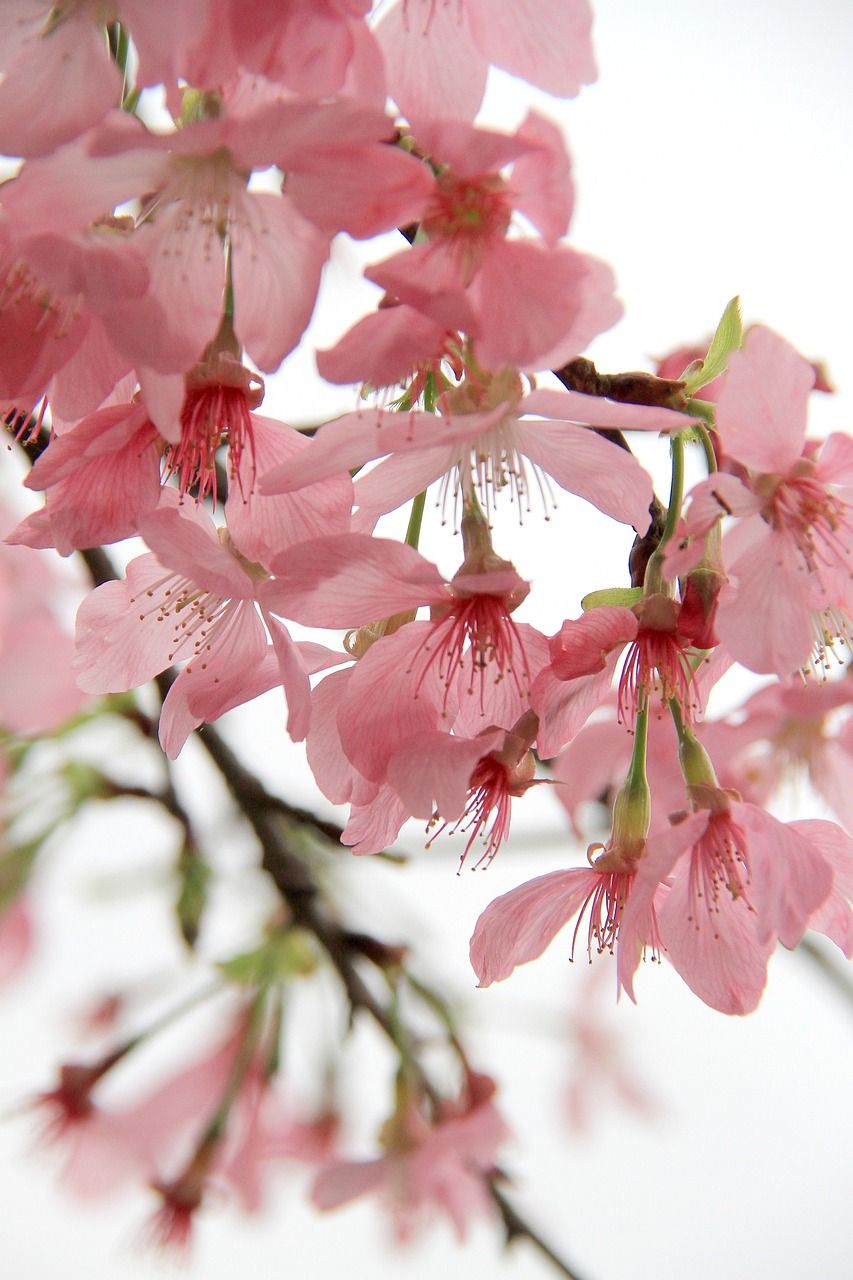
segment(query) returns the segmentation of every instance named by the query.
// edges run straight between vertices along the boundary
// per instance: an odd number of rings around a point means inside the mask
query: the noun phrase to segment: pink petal
[[[411,307],[400,304],[383,308],[365,317],[354,325],[332,349],[317,351],[317,368],[322,378],[333,383],[367,384],[376,388],[393,385],[414,371],[420,362],[438,353],[442,345],[444,334],[443,327]]]
[[[750,898],[757,913],[757,932],[762,943],[775,933],[786,947],[794,947],[800,941],[811,916],[828,898],[833,886],[833,870],[822,854],[819,843],[814,843],[789,824],[781,823],[758,806],[739,803],[732,805],[734,820],[748,832],[750,839]]]
[[[307,670],[300,650],[283,625],[264,611],[264,618],[271,635],[279,667],[281,683],[284,689],[288,707],[287,731],[294,742],[303,741],[307,735],[311,714],[311,696]]]
[[[29,41],[9,68],[0,86],[0,131],[5,155],[38,156],[55,150],[59,145],[75,138],[100,120],[120,98],[121,78],[108,53],[102,32],[85,11],[77,13],[72,8],[68,16],[57,24],[49,35]],[[61,110],[45,109],[48,103],[61,103]]]
[[[768,957],[773,948],[773,939],[760,943],[757,935],[755,918],[744,898],[735,900],[723,888],[712,910],[704,910],[691,892],[686,862],[658,913],[661,936],[667,949],[667,957],[693,992],[709,1006],[727,1014],[745,1015],[756,1008],[766,984]]]
[[[338,728],[344,753],[366,779],[384,782],[388,765],[399,745],[418,733],[436,728],[443,717],[444,691],[433,663],[418,676],[414,664],[421,645],[432,629],[430,623],[407,623],[397,632],[375,642],[353,670],[338,711]]]
[[[408,4],[398,4],[385,12],[374,33],[384,53],[388,90],[402,113],[410,117],[447,117],[465,120],[473,119],[480,105],[486,84],[487,60],[473,47],[464,24],[464,13],[455,5],[436,5],[430,0],[408,0]]]
[[[438,570],[414,549],[402,543],[360,534],[340,534],[301,543],[273,560],[273,572],[278,576],[263,588],[262,595],[268,605],[287,617],[306,625],[324,627],[358,627],[425,604],[449,601],[448,591]]]
[[[597,75],[591,40],[592,12],[587,0],[518,0],[501,5],[497,14],[492,0],[466,0],[466,13],[475,44],[489,61],[549,93],[562,97],[574,97],[584,84],[592,83]]]
[[[263,192],[247,192],[234,211],[231,227],[235,305],[234,321],[237,334],[251,357],[263,372],[276,371],[283,359],[298,343],[313,313],[322,268],[328,256],[328,239],[307,222],[286,198]]]
[[[509,976],[517,966],[539,957],[557,934],[576,913],[600,878],[593,869],[577,868],[547,874],[524,884],[493,901],[479,917],[470,943],[470,959],[482,988]]]
[[[469,779],[478,761],[503,743],[506,734],[499,729],[470,740],[435,731],[414,735],[400,745],[389,763],[387,780],[400,797],[410,816],[427,821],[436,811],[445,822],[453,822],[462,816],[467,800]]]
[[[516,195],[514,203],[517,210],[530,220],[542,235],[548,247],[554,247],[561,237],[566,234],[573,209],[574,195],[570,164],[562,132],[553,122],[531,110],[520,127],[518,136],[536,145],[513,163],[511,186]]]
[[[353,802],[348,821],[341,837],[341,842],[352,847],[352,852],[358,856],[381,852],[390,847],[396,840],[402,826],[410,815],[394,790],[387,784],[383,784],[367,804],[360,805]]]
[[[140,531],[151,550],[157,554],[161,563],[207,590],[228,598],[248,599],[254,596],[254,583],[234,556],[221,542],[212,521],[202,507],[189,499],[181,501],[174,490],[166,489],[161,492],[160,506],[141,520]]]
[[[732,354],[717,399],[716,428],[727,453],[752,468],[764,473],[785,474],[800,456],[806,431],[808,398],[815,379],[813,367],[778,335],[763,326],[754,326],[749,332],[743,349]]]
[[[283,423],[252,414],[253,446],[242,453],[236,482],[230,485],[225,510],[228,527],[233,541],[243,555],[268,567],[275,555],[298,543],[321,535],[346,531],[349,527],[353,496],[352,481],[345,475],[332,477],[292,494],[267,496],[258,491],[256,478],[298,456],[308,445],[307,438]]]
[[[191,731],[201,724],[213,722],[226,712],[265,692],[277,683],[277,668],[267,659],[267,644],[262,624],[253,604],[248,602],[236,602],[231,606],[227,625],[218,629],[215,644],[192,659],[177,678],[164,701],[160,721],[159,739],[164,751],[172,759],[177,757]]]
[[[757,539],[729,568],[735,584],[722,588],[715,627],[721,639],[734,658],[754,672],[774,672],[785,679],[808,662],[815,642],[812,595],[815,585],[795,547],[783,534],[774,533],[762,523],[756,526]]]
[[[390,413],[379,410],[346,415],[322,426],[301,456],[274,469],[260,481],[261,493],[290,492],[328,476],[352,469],[370,460],[390,454],[406,454],[475,439],[499,420],[508,406],[502,404],[483,413],[463,414],[451,417],[418,412]]]
[[[623,607],[602,606],[588,611],[576,620],[567,620],[550,642],[552,672],[558,679],[566,681],[603,671],[608,665],[610,656],[636,637],[638,626],[637,618],[631,610]]]
[[[795,821],[788,825],[816,846],[833,871],[833,887],[828,898],[809,918],[809,927],[825,935],[837,945],[849,960],[853,954],[853,845],[850,836],[834,823],[816,819]]]

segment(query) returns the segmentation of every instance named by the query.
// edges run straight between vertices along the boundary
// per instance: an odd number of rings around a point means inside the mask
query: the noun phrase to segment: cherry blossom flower
[[[744,349],[733,354],[720,387],[715,426],[727,455],[747,469],[744,478],[728,473],[715,474],[693,489],[680,540],[668,553],[668,570],[680,573],[701,553],[702,538],[723,513],[739,518],[727,541],[727,569],[730,581],[720,594],[717,624],[720,637],[735,658],[757,672],[774,672],[784,679],[813,660],[822,665],[835,642],[846,640],[851,601],[853,527],[848,496],[853,478],[853,446],[847,436],[832,434],[818,451],[805,441],[807,402],[814,380],[813,368],[773,331],[757,326],[750,331]]]
[[[626,927],[632,924],[634,913],[642,914],[659,891],[658,886],[672,874],[671,885],[656,910],[661,942],[667,957],[693,991],[708,1004],[726,1013],[745,1014],[756,1008],[765,985],[767,960],[778,938],[788,948],[796,946],[814,914],[828,898],[833,884],[833,870],[818,841],[775,819],[756,805],[742,803],[736,793],[727,793],[718,788],[693,785],[689,788],[696,811],[689,819],[692,839],[680,849],[672,842],[652,851],[639,867],[635,892],[626,915]]]
[[[268,576],[261,567],[243,558],[224,530],[220,538],[205,511],[191,503],[181,504],[177,494],[167,489],[162,492],[160,507],[141,521],[141,531],[153,552],[129,563],[126,581],[105,583],[89,595],[78,612],[77,635],[79,682],[88,692],[115,692],[137,687],[177,660],[190,659],[165,698],[161,719],[161,742],[168,755],[176,756],[192,729],[282,682],[288,699],[290,731],[297,741],[306,735],[309,711],[308,671],[327,664],[331,655],[320,646],[294,644],[282,623],[263,608],[263,623],[256,608],[258,584]],[[273,640],[268,647],[265,625]]]
[[[523,397],[520,379],[511,369],[476,386],[465,382],[444,398],[441,414],[409,413],[391,414],[378,410],[347,415],[320,427],[303,456],[290,465],[272,469],[260,483],[261,493],[288,492],[379,457],[386,460],[356,481],[357,528],[371,530],[377,519],[439,480],[463,498],[475,493],[488,511],[497,492],[508,488],[520,511],[530,508],[530,495],[538,489],[546,506],[554,499],[548,476],[569,492],[585,498],[603,512],[644,532],[648,526],[652,483],[632,455],[599,436],[590,427],[668,431],[687,426],[689,419],[671,410],[621,404],[597,397],[561,391],[535,391]]]
[[[465,1097],[455,1106],[448,1106],[432,1123],[414,1102],[405,1100],[383,1130],[382,1142],[387,1154],[370,1161],[340,1161],[329,1164],[317,1175],[311,1193],[312,1203],[321,1210],[332,1210],[370,1192],[379,1192],[391,1215],[395,1236],[400,1243],[411,1240],[429,1212],[437,1210],[449,1217],[460,1240],[464,1239],[472,1219],[492,1211],[487,1184],[500,1146],[510,1134],[493,1101],[495,1083],[485,1076],[469,1074]]]
[[[588,913],[586,950],[591,960],[592,952],[617,954],[618,984],[633,998],[632,976],[647,945],[656,956],[662,946],[652,901],[627,916],[639,869],[650,854],[673,859],[689,845],[702,825],[702,819],[694,817],[632,848],[613,840],[606,846],[590,846],[590,867],[554,871],[525,883],[496,899],[479,917],[470,943],[470,958],[481,987],[506,979],[518,965],[537,959],[566,924],[577,916],[572,942],[572,958],[584,917]]]

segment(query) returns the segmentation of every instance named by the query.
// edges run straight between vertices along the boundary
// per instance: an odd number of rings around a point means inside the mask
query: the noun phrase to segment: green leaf
[[[598,590],[587,594],[581,601],[582,608],[585,612],[597,607],[606,606],[615,607],[620,606],[630,608],[643,597],[643,587],[617,587]]]
[[[276,933],[258,948],[236,955],[218,965],[219,970],[229,979],[241,985],[257,987],[285,980],[293,976],[304,976],[316,971],[318,959],[315,947],[309,935],[302,930],[292,929],[285,933]]]
[[[725,371],[730,354],[741,346],[743,338],[743,329],[739,299],[736,295],[727,305],[720,320],[706,356],[687,376],[684,389],[687,396],[692,396],[701,388],[719,376]]]

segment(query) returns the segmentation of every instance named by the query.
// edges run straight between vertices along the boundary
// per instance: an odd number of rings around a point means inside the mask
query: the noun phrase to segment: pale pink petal
[[[352,483],[347,475],[334,476],[289,495],[263,495],[257,489],[257,478],[301,453],[309,445],[305,437],[285,424],[253,413],[252,418],[252,446],[242,452],[237,471],[237,482],[230,485],[225,510],[228,527],[234,543],[243,555],[268,567],[274,556],[297,543],[326,534],[343,532],[349,529],[353,495]]]
[[[471,738],[493,725],[511,726],[530,708],[530,689],[537,676],[550,662],[548,638],[527,623],[513,624],[516,643],[511,670],[501,671],[495,666],[487,666],[485,670],[473,672],[467,660],[463,660],[456,683],[456,694],[458,713],[453,723],[454,732]],[[482,673],[483,679],[476,678]]]
[[[0,685],[0,725],[14,733],[32,735],[50,733],[80,711],[86,700],[76,682],[73,667],[74,643],[45,606],[36,606],[9,620],[0,633],[0,662],[4,676]]]
[[[382,852],[394,843],[403,824],[410,816],[406,807],[388,784],[383,784],[365,806],[353,802],[348,820],[341,837],[342,843],[351,847],[354,854],[363,855]]]
[[[332,803],[345,803],[352,800],[356,771],[342,750],[337,724],[338,707],[346,690],[351,673],[351,668],[329,674],[316,686],[311,695],[312,708],[311,721],[306,744],[308,762],[320,790]]]
[[[644,852],[637,864],[637,869],[620,922],[617,973],[619,987],[634,1001],[633,977],[646,948],[657,946],[657,924],[655,902],[661,882],[668,876],[681,854],[693,844],[707,828],[708,812],[699,812],[692,815],[680,823],[668,826],[648,841]]]
[[[468,327],[476,338],[477,359],[489,369],[496,370],[506,363],[525,368],[540,368],[542,356],[561,342],[576,323],[580,307],[580,289],[587,270],[584,256],[563,245],[550,249],[534,240],[500,240],[491,247],[469,292],[476,306],[476,324]],[[442,318],[431,309],[434,319]]]
[[[557,784],[554,789],[554,796],[567,811],[576,836],[580,839],[584,833],[579,821],[579,811],[582,804],[594,801],[606,793],[615,781],[624,777],[630,759],[633,739],[623,726],[613,720],[586,725],[551,763],[551,775]]]
[[[833,869],[822,853],[820,839],[814,842],[789,824],[781,823],[756,805],[733,803],[732,810],[734,820],[749,834],[750,881],[749,890],[750,900],[757,914],[757,934],[762,943],[776,933],[784,946],[793,947],[800,941],[812,915],[828,898],[833,886]]]
[[[809,660],[816,638],[812,620],[814,583],[795,547],[784,535],[773,532],[762,523],[753,545],[731,564],[729,573],[735,584],[724,587],[720,593],[716,624],[717,633],[734,658],[753,671],[764,673],[774,672],[784,679],[803,667]]]
[[[497,14],[492,0],[466,0],[466,13],[474,43],[489,61],[551,94],[562,97],[574,97],[584,84],[592,83],[597,75],[591,40],[592,12],[588,0],[523,0],[501,5]]]
[[[452,443],[435,448],[425,448],[415,452],[392,455],[356,479],[354,489],[357,511],[353,518],[353,526],[360,532],[371,532],[379,517],[395,509],[446,476],[453,475],[460,460],[460,446]]]
[[[173,628],[165,622],[149,617],[147,625],[143,616],[151,607],[151,600],[147,593],[163,581],[165,571],[155,556],[146,555],[129,562],[125,582],[109,582],[99,587],[86,597],[77,614],[76,634],[78,685],[89,693],[123,692],[146,682],[169,665],[175,642]]]
[[[84,10],[77,13],[73,9],[46,37],[32,39],[22,49],[0,84],[0,133],[4,155],[39,156],[52,151],[98,122],[117,102],[121,93],[121,78],[109,55],[103,33]],[[61,110],[50,109],[50,103],[61,104]]]
[[[623,607],[603,606],[586,611],[579,619],[565,621],[561,629],[550,641],[551,670],[558,679],[566,681],[603,671],[609,664],[610,656],[636,637],[638,626],[637,618],[631,610]]]
[[[688,861],[658,911],[660,933],[667,950],[667,957],[693,992],[708,1005],[726,1014],[742,1015],[751,1012],[758,1004],[766,983],[768,959],[774,944],[772,938],[760,944],[757,934],[755,917],[744,898],[735,899],[723,888],[712,909],[706,910],[691,891],[687,869]]]
[[[573,208],[574,194],[570,163],[562,133],[553,122],[531,110],[518,130],[518,136],[534,144],[533,148],[513,163],[511,180],[515,208],[533,223],[549,247],[553,247],[567,231]]]
[[[493,901],[479,917],[470,943],[470,959],[482,988],[509,976],[517,966],[539,957],[557,934],[575,914],[599,880],[599,873],[592,869],[578,868],[549,873],[526,883]]]
[[[531,705],[540,719],[540,728],[537,740],[539,754],[545,759],[558,755],[582,727],[595,709],[609,694],[619,653],[615,652],[610,655],[603,670],[594,675],[577,677],[570,680],[560,680],[548,667],[536,678],[531,693]]]
[[[420,647],[432,630],[431,624],[413,622],[374,643],[353,669],[338,712],[338,728],[344,752],[362,775],[369,780],[382,782],[391,759],[399,745],[418,733],[436,728],[442,718],[446,691],[441,683],[436,664],[429,664],[419,675],[414,665]]]
[[[450,596],[439,571],[412,547],[389,539],[379,539],[360,534],[340,534],[304,542],[275,557],[272,563],[275,578],[262,589],[262,596],[269,606],[284,615],[306,625],[322,627],[357,627],[429,603],[449,602]]]
[[[180,443],[182,430],[180,420],[180,413],[185,398],[186,390],[184,376],[176,373],[158,373],[153,369],[142,366],[138,370],[141,395],[149,417],[163,438],[174,445]]]
[[[567,422],[552,422],[521,419],[515,427],[516,448],[567,490],[590,502],[607,516],[633,526],[641,535],[651,523],[649,508],[653,495],[651,478],[634,455],[596,434]]]
[[[326,477],[355,468],[370,460],[390,454],[409,453],[475,439],[499,420],[506,411],[506,404],[484,412],[446,416],[417,412],[390,413],[379,410],[346,415],[322,426],[299,458],[275,468],[260,481],[261,493],[289,492]]]
[[[272,638],[288,708],[287,731],[293,741],[299,742],[305,739],[310,724],[311,710],[311,696],[307,669],[300,650],[284,626],[264,611],[264,617]]]
[[[752,326],[742,349],[731,354],[718,397],[715,421],[717,431],[727,453],[757,471],[784,475],[800,457],[806,430],[808,398],[815,379],[814,369],[793,347],[772,331],[762,326]]]
[[[848,834],[833,823],[815,819],[795,821],[788,825],[817,847],[833,871],[833,888],[825,903],[816,910],[809,919],[809,927],[831,939],[849,960],[853,954],[853,842]]]
[[[688,427],[692,421],[689,415],[669,409],[652,406],[632,405],[578,392],[547,389],[534,390],[521,401],[520,413],[541,415],[558,420],[596,427],[663,432],[677,431]]]
[[[384,52],[388,90],[402,113],[410,117],[447,117],[465,120],[473,119],[480,105],[486,84],[487,60],[472,45],[465,23],[463,10],[455,4],[436,4],[431,0],[408,0],[407,4],[398,4],[384,13],[374,33]]]
[[[583,254],[585,271],[577,286],[574,317],[569,327],[553,348],[538,355],[535,369],[557,370],[587,348],[592,340],[615,325],[623,315],[623,305],[616,296],[616,281],[612,266],[588,254]]]
[[[322,268],[328,256],[328,239],[307,222],[286,198],[263,192],[251,192],[244,195],[234,212],[231,227],[232,263],[235,302],[234,323],[237,335],[251,357],[263,372],[274,372],[299,341],[313,312]]]
[[[420,220],[434,185],[434,179],[428,165],[395,147],[377,143],[367,146],[345,148],[320,156],[327,161],[326,166],[316,165],[313,171],[288,173],[286,194],[305,219],[329,236],[344,231],[355,238],[367,238]]]
[[[834,484],[846,487],[853,486],[853,440],[848,436],[841,433],[833,433],[827,438],[820,451],[815,473],[816,478],[827,484]]]
[[[142,518],[140,530],[148,545],[164,565],[189,579],[204,589],[229,598],[250,599],[254,594],[254,584],[237,559],[222,543],[210,518],[201,506],[189,499],[180,501],[175,490],[166,489],[161,492],[160,507]]]
[[[413,735],[400,745],[389,762],[387,776],[388,782],[400,796],[410,816],[427,821],[436,812],[448,823],[461,817],[467,801],[469,778],[478,761],[503,743],[505,736],[503,730],[498,729],[471,740],[436,731]]]
[[[228,711],[253,699],[280,683],[280,666],[274,650],[268,648],[260,621],[250,603],[234,604],[234,620],[209,653],[195,658],[180,674],[167,694],[160,717],[159,739],[164,752],[172,759],[177,758],[188,737],[200,724],[212,722]]]
[[[97,546],[137,534],[141,517],[156,508],[160,494],[160,452],[154,430],[141,406],[123,405],[99,411],[53,441],[37,461],[25,483],[32,489],[48,489],[47,502],[50,542],[61,555],[68,555],[73,549]],[[20,528],[9,537],[15,541],[29,541]]]
[[[411,307],[400,304],[383,308],[359,320],[332,349],[317,351],[317,370],[325,380],[335,383],[367,384],[376,388],[393,385],[412,373],[419,363],[441,351],[445,330],[441,325]]]

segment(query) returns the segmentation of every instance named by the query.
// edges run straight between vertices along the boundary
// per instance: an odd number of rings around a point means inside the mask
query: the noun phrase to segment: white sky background
[[[578,860],[557,805],[546,787],[517,804],[516,839],[486,874],[455,876],[455,857],[436,846],[405,872],[344,857],[348,907],[381,937],[422,939],[423,972],[434,972],[481,1032],[474,1062],[499,1078],[505,1111],[518,1139],[505,1156],[517,1202],[589,1280],[780,1280],[847,1273],[851,1248],[849,1159],[853,1117],[849,1086],[850,1010],[803,959],[783,953],[773,961],[764,1004],[747,1020],[726,1019],[701,1005],[665,965],[640,973],[638,1008],[624,1003],[611,1013],[637,1074],[660,1101],[661,1116],[652,1124],[604,1103],[590,1137],[576,1138],[558,1116],[569,1069],[568,1012],[587,976],[585,965],[568,966],[566,939],[500,987],[477,993],[466,957],[471,927],[486,903],[520,881]],[[741,294],[745,318],[769,323],[808,355],[825,359],[840,392],[814,405],[817,430],[849,429],[853,416],[853,256],[850,249],[851,95],[849,64],[853,11],[846,2],[601,2],[596,13],[599,82],[567,105],[538,96],[538,107],[565,122],[579,194],[571,242],[613,263],[626,317],[590,351],[604,371],[649,367],[648,357],[710,332],[729,296]],[[163,894],[146,879],[166,870],[172,850],[132,812],[130,827],[92,818],[51,860],[42,881],[43,960],[0,1003],[5,1048],[0,1069],[0,1105],[50,1083],[55,1065],[74,1045],[69,1019],[91,994],[117,980],[176,968],[181,953],[169,933]],[[372,1203],[319,1220],[284,1181],[261,1221],[218,1210],[202,1218],[191,1274],[204,1280],[251,1275],[386,1277],[543,1280],[553,1272],[523,1243],[504,1259],[497,1229],[479,1228],[462,1251],[441,1225],[404,1256],[392,1251]],[[135,1253],[132,1242],[151,1205],[145,1192],[84,1209],[54,1192],[47,1161],[28,1154],[27,1128],[16,1122],[0,1128],[4,1169],[0,1247],[3,1274],[18,1280],[142,1280],[164,1274],[164,1263]],[[525,617],[550,630],[577,613],[580,594],[621,580],[630,536],[563,497],[559,517],[546,527],[535,512],[519,538],[510,519],[500,524],[497,548],[535,582]],[[271,785],[305,788],[301,753],[278,735],[278,702],[272,697],[227,719],[224,726]],[[361,1033],[352,1058],[362,1063],[352,1147],[363,1155],[387,1099],[388,1057]],[[255,905],[228,895],[250,850],[236,838],[227,845],[220,917],[205,948],[214,957],[246,933]],[[315,420],[353,404],[346,390],[321,401],[300,370],[311,362],[290,363],[279,394],[283,413],[294,421]],[[496,76],[488,109],[518,117],[530,95]],[[346,325],[337,296],[328,294],[316,324],[317,345],[328,345]],[[430,540],[425,545],[452,572],[457,547],[447,533]],[[207,774],[189,749],[180,767],[206,797]],[[104,902],[105,889],[130,880],[134,892]],[[419,850],[414,827],[402,844]]]

